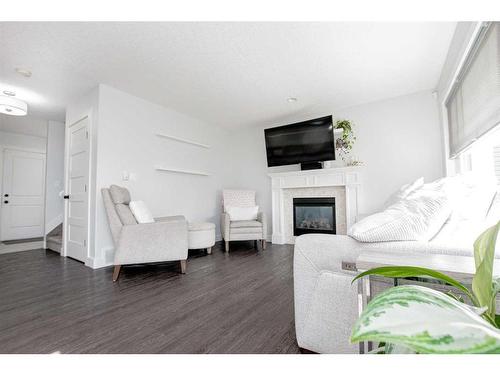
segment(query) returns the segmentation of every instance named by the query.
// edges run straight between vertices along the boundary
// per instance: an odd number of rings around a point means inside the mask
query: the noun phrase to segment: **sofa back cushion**
[[[423,177],[419,177],[414,181],[410,183],[403,185],[399,190],[392,194],[390,198],[386,201],[385,207],[389,207],[389,206],[398,202],[402,199],[406,198],[408,195],[420,188],[424,185],[424,179]]]

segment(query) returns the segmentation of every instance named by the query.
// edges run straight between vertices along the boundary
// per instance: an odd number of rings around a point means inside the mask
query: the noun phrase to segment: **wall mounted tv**
[[[335,155],[333,125],[332,115],[288,125],[265,129],[265,137],[268,167],[296,164],[300,163],[304,167],[301,169],[313,169],[315,164],[320,166],[320,161],[335,160]]]

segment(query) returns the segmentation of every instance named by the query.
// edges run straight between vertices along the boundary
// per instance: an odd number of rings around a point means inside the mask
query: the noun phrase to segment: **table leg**
[[[361,316],[361,314],[364,309],[369,302],[371,298],[371,292],[370,281],[369,277],[365,277],[358,280],[358,316]],[[359,350],[360,354],[365,354],[372,350],[372,346],[373,346],[372,342],[359,342]]]

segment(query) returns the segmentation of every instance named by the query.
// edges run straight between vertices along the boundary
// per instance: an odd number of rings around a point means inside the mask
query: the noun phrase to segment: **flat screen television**
[[[332,115],[324,117],[272,128],[265,129],[265,137],[268,167],[296,164],[306,164],[336,159],[335,158],[334,137]]]

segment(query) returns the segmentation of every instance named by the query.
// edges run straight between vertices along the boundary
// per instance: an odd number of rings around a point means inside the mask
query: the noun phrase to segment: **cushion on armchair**
[[[129,206],[131,211],[138,223],[151,223],[155,222],[155,221],[151,213],[146,205],[143,201],[131,201]]]
[[[246,207],[226,206],[226,211],[229,215],[231,221],[256,220],[259,208],[259,206]]]

